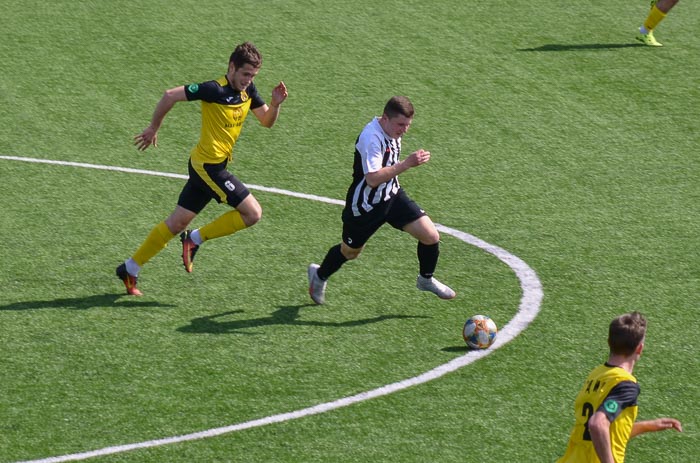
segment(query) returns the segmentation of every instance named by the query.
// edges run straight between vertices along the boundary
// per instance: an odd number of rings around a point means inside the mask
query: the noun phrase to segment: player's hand
[[[142,133],[135,136],[134,139],[134,144],[139,151],[143,151],[151,145],[157,148],[157,131],[150,126],[149,125]]]
[[[682,426],[679,420],[672,418],[659,418],[652,421],[657,428],[655,429],[659,431],[669,429],[674,429],[678,431],[678,432],[682,432]]]
[[[286,99],[288,95],[287,88],[282,80],[272,91],[272,99],[271,104],[275,106],[279,106]]]
[[[429,161],[431,156],[431,152],[421,149],[419,149],[409,155],[406,159],[406,161],[410,167],[414,167],[425,163]]]

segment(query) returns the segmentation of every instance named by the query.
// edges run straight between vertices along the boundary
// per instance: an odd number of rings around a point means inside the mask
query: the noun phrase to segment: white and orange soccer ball
[[[495,323],[490,317],[483,315],[474,315],[467,320],[463,328],[463,337],[467,345],[473,349],[485,349],[491,346],[495,340],[497,335],[498,329]]]

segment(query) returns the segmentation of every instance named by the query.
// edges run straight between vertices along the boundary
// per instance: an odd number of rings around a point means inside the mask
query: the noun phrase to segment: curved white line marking
[[[91,451],[36,460],[25,461],[20,463],[56,463],[80,460],[139,449],[147,448],[213,437],[224,434],[291,420],[322,413],[386,395],[433,380],[463,367],[489,354],[512,340],[532,322],[539,312],[543,294],[542,286],[535,272],[525,262],[501,248],[490,244],[470,234],[437,224],[438,230],[479,248],[493,255],[510,267],[515,273],[520,282],[522,293],[518,311],[512,320],[501,329],[494,344],[489,350],[471,351],[420,375],[351,396],[290,412],[273,415],[233,425],[216,428],[189,434],[135,443],[109,447]],[[187,179],[185,175],[119,167],[9,156],[0,156],[0,159],[88,168]],[[281,194],[333,204],[343,205],[344,201],[273,188],[250,185],[246,185],[252,189]]]

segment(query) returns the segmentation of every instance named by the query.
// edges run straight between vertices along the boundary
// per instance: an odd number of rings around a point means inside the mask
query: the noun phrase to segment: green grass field
[[[361,258],[346,265],[329,283],[326,306],[313,306],[306,292],[306,268],[340,240],[340,206],[253,189],[265,212],[261,224],[230,237],[209,242],[198,252],[194,274],[183,272],[177,240],[146,265],[138,283],[145,297],[127,298],[113,270],[173,208],[184,180],[8,159],[12,156],[186,174],[187,156],[199,134],[199,105],[180,103],[165,118],[157,149],[137,153],[131,139],[147,125],[157,101],[166,88],[221,77],[234,45],[249,39],[261,49],[265,63],[255,82],[268,102],[272,86],[283,79],[290,92],[276,126],[267,131],[251,115],[235,150],[232,169],[245,183],[342,200],[351,177],[353,144],[360,130],[394,93],[410,96],[418,110],[411,130],[403,137],[404,153],[423,147],[434,153],[430,163],[401,175],[402,184],[437,223],[473,235],[518,257],[535,271],[545,293],[538,316],[518,337],[486,357],[432,381],[332,411],[205,438],[96,456],[95,462],[552,462],[563,453],[571,426],[573,400],[588,371],[606,358],[607,323],[623,311],[640,310],[650,319],[646,350],[635,372],[641,384],[640,419],[671,415],[681,420],[685,430],[644,435],[630,442],[627,462],[692,463],[700,456],[697,316],[699,308],[700,102],[700,5],[681,1],[655,32],[664,47],[656,50],[634,43],[635,29],[645,18],[649,2],[383,1],[340,2],[260,0],[229,3],[168,1],[1,2],[0,33],[0,185],[2,261],[0,275],[0,461],[72,461],[58,457],[210,430],[308,408],[418,376],[468,353],[459,333],[467,316],[486,312],[503,328],[517,314],[523,291],[513,270],[492,254],[444,233],[438,277],[458,291],[458,298],[445,302],[415,289],[415,241],[387,226],[371,240]],[[193,223],[200,227],[228,209],[212,203]]]

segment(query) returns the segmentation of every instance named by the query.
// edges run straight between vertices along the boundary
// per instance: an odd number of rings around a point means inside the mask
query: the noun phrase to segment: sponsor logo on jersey
[[[188,87],[188,91],[191,93],[197,93],[198,89],[199,89],[199,85],[197,84],[190,84]]]

